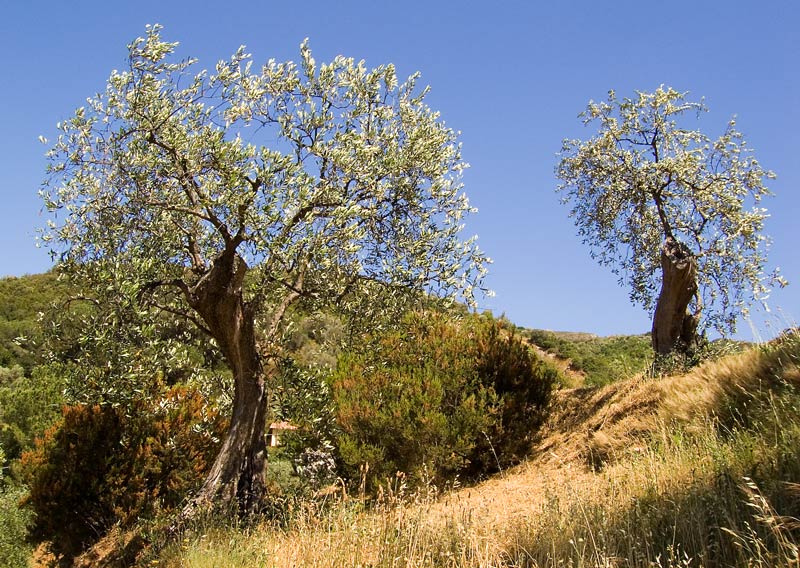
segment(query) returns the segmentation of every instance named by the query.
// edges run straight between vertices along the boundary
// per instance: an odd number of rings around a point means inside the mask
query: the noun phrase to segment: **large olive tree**
[[[399,85],[392,64],[368,70],[363,63],[339,56],[328,64],[316,64],[306,43],[301,44],[299,64],[270,61],[256,71],[243,47],[211,72],[195,70],[195,59],[175,60],[176,44],[162,41],[158,25],[130,44],[128,68],[112,72],[105,89],[58,126],[61,134],[49,154],[51,166],[41,194],[54,217],[45,237],[63,270],[85,281],[100,306],[105,290],[131,295],[145,315],[173,314],[190,322],[213,339],[233,373],[234,390],[230,427],[204,485],[185,513],[212,505],[238,505],[239,513],[253,510],[264,497],[265,425],[270,381],[275,377],[287,312],[298,301],[317,307],[329,305],[367,320],[411,298],[441,296],[471,301],[482,281],[487,260],[472,239],[461,239],[463,217],[471,211],[459,180],[464,167],[457,137],[423,101],[426,91],[416,88],[416,75]]]
[[[651,93],[639,93],[633,98],[618,99],[612,90],[606,102],[591,102],[581,116],[585,125],[597,128],[595,135],[586,141],[564,140],[557,172],[564,203],[569,203],[580,235],[590,247],[593,258],[610,267],[631,290],[631,301],[642,305],[653,314],[652,340],[655,351],[660,354],[690,348],[699,332],[711,327],[724,334],[734,331],[737,318],[745,312],[753,299],[763,299],[774,282],[784,283],[776,273],[764,275],[768,240],[762,232],[767,211],[759,206],[762,198],[770,194],[763,181],[775,175],[761,168],[732,119],[723,134],[715,140],[679,124],[684,115],[707,111],[703,103],[687,101],[685,93],[662,87]]]

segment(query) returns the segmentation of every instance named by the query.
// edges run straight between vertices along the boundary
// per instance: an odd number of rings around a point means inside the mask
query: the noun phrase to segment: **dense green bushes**
[[[6,461],[2,446],[0,444],[0,528],[0,566],[7,568],[23,568],[29,565],[28,560],[30,553],[30,548],[27,541],[27,530],[30,523],[30,512],[24,509],[19,508],[19,503],[25,493],[25,489],[12,483],[8,483],[2,464]]]
[[[535,358],[523,342],[489,316],[470,316],[456,323],[442,314],[409,315],[400,331],[390,333],[375,341],[362,353],[342,356],[330,380],[338,430],[336,444],[345,476],[357,480],[367,464],[373,484],[392,477],[399,471],[408,474],[413,481],[429,480],[444,481],[457,474],[476,477],[513,463],[527,452],[531,434],[542,420],[556,376],[556,371]]]
[[[471,456],[468,471],[473,477],[494,471],[517,461],[528,452],[532,437],[546,416],[546,408],[558,377],[557,371],[534,355],[524,341],[503,328],[501,323],[485,316],[480,319],[473,319],[476,329],[472,330],[469,337],[474,341],[473,346],[479,378],[498,396],[497,417],[487,432],[481,432]]]
[[[31,367],[11,366],[0,368],[0,441],[9,459],[25,455],[13,470],[29,488],[28,508],[34,515],[30,533],[35,541],[51,541],[53,551],[66,559],[82,552],[114,526],[124,527],[169,513],[200,483],[218,448],[218,436],[224,428],[218,409],[229,402],[222,394],[225,377],[202,339],[190,334],[167,318],[154,327],[108,336],[102,314],[95,314],[87,304],[53,322],[47,345],[55,362]],[[363,464],[369,464],[372,484],[405,471],[412,480],[448,481],[455,476],[472,479],[514,463],[528,450],[531,433],[542,419],[556,373],[532,356],[510,327],[487,316],[472,316],[462,313],[409,315],[400,331],[393,331],[345,353],[353,324],[327,314],[299,315],[289,334],[282,379],[272,386],[274,419],[288,419],[299,428],[274,455],[306,493],[314,493],[339,475],[358,484]],[[28,318],[30,311],[14,309],[5,314],[8,318]],[[25,529],[28,513],[13,506],[13,511]],[[122,303],[123,316],[136,319],[130,305]],[[205,384],[203,393],[182,384]],[[33,439],[47,432],[34,448]]]
[[[80,553],[115,525],[127,526],[143,518],[149,518],[177,507],[188,492],[198,486],[218,450],[218,435],[224,427],[223,421],[206,399],[198,391],[184,387],[173,387],[159,396],[142,397],[130,408],[94,405],[76,405],[63,408],[63,418],[37,444],[35,449],[23,455],[20,468],[30,491],[27,501],[36,515],[32,530],[34,539],[50,541],[54,552],[68,558]]]
[[[21,367],[17,366],[10,369],[0,368],[0,445],[5,451],[7,461],[19,458],[22,452],[32,448],[35,437],[42,435],[60,416],[63,402],[64,376],[65,366],[60,364],[50,364],[34,367],[31,376],[25,376]]]

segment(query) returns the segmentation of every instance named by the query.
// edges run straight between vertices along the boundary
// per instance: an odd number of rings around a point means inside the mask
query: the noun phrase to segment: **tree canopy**
[[[69,119],[59,124],[60,136],[50,154],[50,176],[42,194],[56,221],[46,236],[62,264],[85,271],[105,269],[109,263],[125,267],[117,276],[140,283],[171,279],[177,285],[203,274],[224,249],[234,247],[248,266],[259,266],[257,281],[248,289],[267,305],[279,305],[288,291],[297,290],[306,298],[345,299],[357,283],[375,281],[405,289],[451,292],[460,288],[471,299],[485,260],[473,241],[459,239],[462,217],[471,211],[459,179],[465,167],[456,135],[423,102],[427,89],[418,90],[416,74],[400,85],[392,64],[368,70],[364,63],[338,56],[329,64],[317,65],[306,42],[301,47],[301,64],[269,62],[257,73],[243,47],[227,61],[218,62],[215,72],[191,73],[195,59],[172,60],[177,43],[162,42],[158,25],[130,45],[129,69],[112,73],[105,91],[92,98]]]
[[[769,240],[763,233],[767,213],[760,201],[771,194],[763,182],[776,176],[761,166],[731,118],[723,134],[714,141],[699,130],[685,128],[686,115],[706,113],[705,103],[688,101],[687,94],[663,86],[652,93],[639,92],[635,97],[619,99],[613,90],[605,102],[591,102],[580,116],[585,125],[596,129],[594,136],[586,140],[564,139],[557,174],[561,181],[558,189],[592,255],[600,264],[610,266],[622,284],[630,288],[631,300],[653,313],[662,279],[662,245],[668,245],[696,264],[696,280],[690,310],[702,329],[712,328],[723,334],[734,332],[737,318],[746,313],[753,300],[765,300],[774,283],[785,284],[776,271],[768,275],[765,270]]]

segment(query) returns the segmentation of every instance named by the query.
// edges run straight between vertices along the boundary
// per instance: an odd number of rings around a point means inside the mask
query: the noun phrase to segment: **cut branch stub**
[[[697,260],[687,246],[669,236],[663,244],[661,252],[662,284],[653,321],[652,336],[653,348],[657,354],[667,354],[677,349],[685,351],[695,341],[697,326],[697,317],[686,310],[697,292]]]

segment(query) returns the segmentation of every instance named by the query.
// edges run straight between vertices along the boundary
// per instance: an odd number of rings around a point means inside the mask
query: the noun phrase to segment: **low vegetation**
[[[52,363],[35,367],[29,376],[25,376],[21,367],[17,366],[5,371],[6,381],[0,380],[0,446],[5,452],[6,461],[18,459],[23,452],[32,448],[36,437],[41,435],[60,418],[62,409],[65,369],[63,365]],[[0,367],[0,375],[4,371]]]
[[[174,511],[190,491],[197,489],[217,450],[225,422],[200,392],[186,387],[175,387],[165,390],[155,380],[152,390],[145,393],[128,409],[106,405],[73,405],[64,407],[61,419],[38,440],[35,448],[23,454],[20,464],[21,476],[29,488],[25,503],[35,515],[31,535],[37,541],[50,543],[49,548],[57,557],[68,560],[79,555],[114,528],[129,529],[138,522]]]
[[[683,353],[676,352],[666,355],[654,356],[650,334],[599,337],[591,334],[572,332],[557,332],[546,330],[521,328],[520,333],[534,345],[565,365],[569,374],[580,379],[577,383],[566,386],[604,386],[620,380],[632,378],[638,375],[661,376],[687,372],[703,362],[713,360],[742,351],[748,344],[726,339],[709,341],[703,338],[697,341],[693,349]]]
[[[0,532],[0,565],[9,567],[26,566],[32,549],[27,542],[27,533],[31,518],[31,512],[25,508],[20,507],[20,502],[25,494],[25,488],[8,480],[4,467],[0,466],[0,526],[4,527]],[[2,447],[0,447],[0,464],[6,463]]]
[[[798,566],[800,520],[800,337],[791,333],[760,347],[718,342],[700,355],[709,360],[685,373],[686,360],[663,362],[657,379],[647,336],[607,338],[516,329],[508,321],[462,313],[410,315],[399,328],[349,343],[341,320],[329,314],[297,314],[272,405],[273,418],[297,425],[269,455],[272,505],[257,522],[234,527],[225,519],[203,518],[175,539],[163,528],[202,478],[220,440],[227,401],[221,388],[205,389],[185,370],[126,379],[103,401],[113,376],[75,398],[81,375],[99,378],[103,373],[65,361],[38,362],[28,370],[12,357],[0,375],[0,452],[4,452],[0,496],[0,566],[27,566],[36,541],[35,564],[70,566],[460,566],[711,567],[734,566]],[[581,388],[565,388],[566,380],[534,354],[533,344],[585,375]],[[176,370],[199,360],[220,381],[228,380],[198,342]],[[140,358],[161,348],[143,343]],[[99,349],[92,362],[103,362]]]

